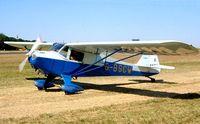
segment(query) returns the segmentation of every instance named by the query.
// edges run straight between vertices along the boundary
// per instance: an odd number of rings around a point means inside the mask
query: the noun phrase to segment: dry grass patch
[[[58,114],[43,114],[35,118],[28,117],[17,119],[2,119],[1,122],[4,123],[60,123],[139,123],[143,124],[148,123],[178,123],[200,123],[200,104],[199,106],[200,99],[185,100],[179,99],[158,99],[154,100],[149,100],[141,102],[134,102],[125,104],[117,105],[113,105],[104,107],[100,107],[89,109],[84,110],[68,111],[62,112]]]

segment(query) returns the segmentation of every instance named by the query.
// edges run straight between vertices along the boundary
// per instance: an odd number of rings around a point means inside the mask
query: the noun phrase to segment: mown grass
[[[181,72],[186,73],[190,71],[190,70],[195,71],[199,71],[200,69],[200,61],[198,62],[177,62],[179,63],[176,62],[168,64],[164,64],[167,65],[171,65],[175,67],[177,68],[172,72],[178,73]],[[168,70],[166,71],[170,71],[172,70]]]
[[[157,99],[138,102],[134,102],[125,104],[118,105],[114,105],[83,110],[65,111],[60,113],[54,114],[43,114],[39,116],[35,117],[12,118],[4,119],[0,119],[0,123],[4,124],[7,123],[52,123],[50,124],[57,123],[134,123],[142,123],[140,124],[147,123],[172,123],[176,124],[181,123],[200,123],[200,101],[199,97],[190,97],[187,99],[177,96],[174,98],[163,98],[165,99],[157,98]],[[13,56],[7,55],[9,56],[0,55],[1,58],[0,63],[0,89],[3,88],[19,87],[23,86],[32,85],[32,81],[27,80],[24,78],[30,77],[32,78],[37,76],[28,64],[26,65],[25,70],[20,74],[17,69],[19,63],[23,60],[24,56],[21,55],[16,58],[14,54]],[[197,70],[197,72],[200,68],[200,62],[179,62],[169,63],[176,66],[178,70],[172,73],[175,73],[180,71]],[[10,57],[15,57],[13,62]]]
[[[200,123],[200,99],[192,99],[188,100],[178,99],[154,99],[156,100],[151,100],[140,102],[136,102],[125,104],[117,105],[113,105],[105,107],[100,107],[86,110],[66,111],[61,113],[55,114],[44,114],[34,118],[32,117],[28,117],[17,119],[12,118],[8,119],[1,119],[0,122],[3,123],[52,123],[50,124],[57,123],[134,123],[139,123],[143,124],[148,123],[171,123],[175,124],[182,123],[193,123],[195,124]]]
[[[19,72],[18,67],[20,63],[26,56],[19,54],[9,54],[7,55],[0,55],[0,88],[8,88],[10,87],[25,86],[30,84],[26,82],[28,81],[25,79],[28,77],[36,77],[37,75],[28,63],[26,65],[23,71],[24,72]]]

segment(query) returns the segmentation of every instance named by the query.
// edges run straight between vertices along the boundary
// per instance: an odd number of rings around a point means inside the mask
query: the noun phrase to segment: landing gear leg
[[[72,77],[68,75],[62,75],[62,77],[64,81],[64,86],[63,84],[61,88],[65,93],[66,95],[73,94],[79,92],[83,90],[83,88],[71,82]]]
[[[46,92],[47,88],[56,86],[50,82],[55,78],[55,76],[49,75],[48,75],[46,80],[45,81],[44,85],[44,89]]]
[[[150,82],[156,82],[156,79],[151,77],[146,77],[148,78],[152,81]]]

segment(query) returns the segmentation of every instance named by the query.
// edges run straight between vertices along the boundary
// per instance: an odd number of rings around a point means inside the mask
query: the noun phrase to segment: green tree
[[[18,49],[15,47],[9,46],[11,45],[4,44],[4,41],[14,41],[27,42],[32,42],[29,40],[24,40],[21,38],[10,37],[5,35],[6,34],[0,33],[0,50],[14,50]]]

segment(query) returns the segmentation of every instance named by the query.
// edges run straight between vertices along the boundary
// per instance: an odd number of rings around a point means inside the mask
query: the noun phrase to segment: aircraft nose
[[[36,53],[34,53],[29,57],[28,61],[29,59],[29,62],[32,66],[33,67],[36,69],[38,68],[37,65],[37,57]]]

